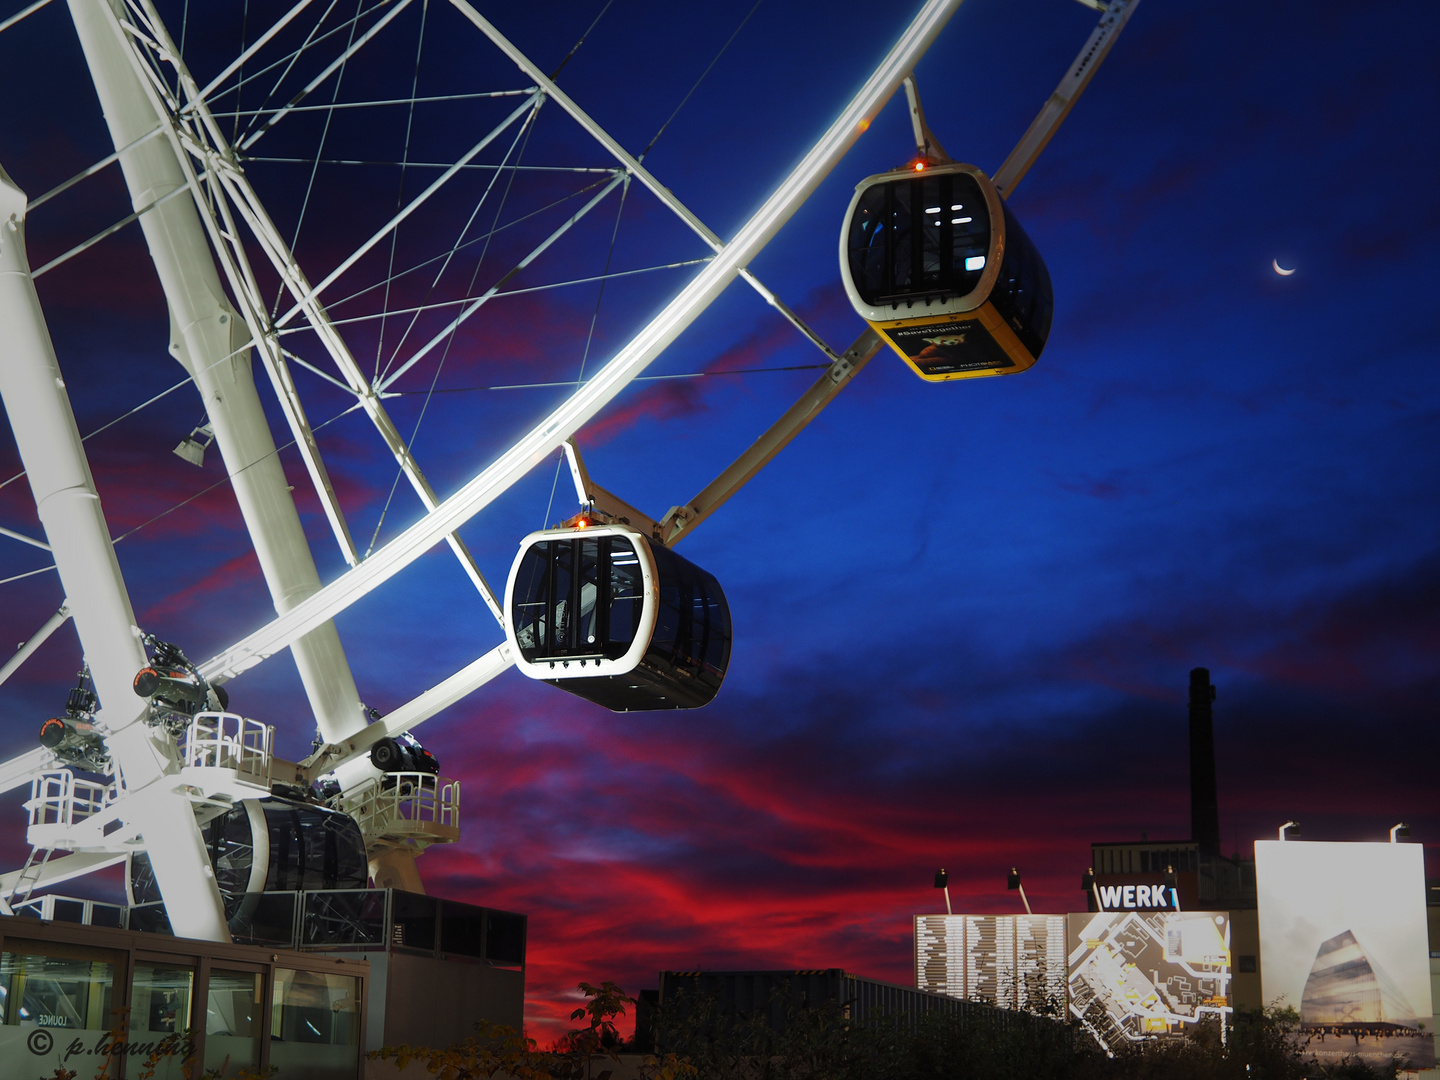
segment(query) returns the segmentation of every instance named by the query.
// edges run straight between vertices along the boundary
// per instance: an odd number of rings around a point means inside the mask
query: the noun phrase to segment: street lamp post
[[[1180,907],[1178,899],[1177,876],[1173,866],[1167,865],[1165,870],[1163,879],[1164,885],[1170,892],[1173,907],[1176,912],[1180,911]]]
[[[1007,888],[1010,890],[1018,890],[1027,914],[1033,914],[1025,894],[1018,869],[1012,867],[1007,880]]]
[[[934,887],[943,890],[947,909],[947,915],[952,915],[953,913],[948,892],[948,878],[947,871],[943,868],[936,871],[934,882]]]
[[[1082,877],[1082,891],[1087,891],[1093,896],[1097,913],[1105,910],[1097,885],[1095,873],[1092,866],[1086,870]]]

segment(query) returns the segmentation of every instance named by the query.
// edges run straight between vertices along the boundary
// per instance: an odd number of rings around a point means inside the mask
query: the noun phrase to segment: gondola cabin
[[[361,828],[351,816],[319,805],[279,798],[242,799],[227,811],[209,820],[202,828],[217,886],[225,897],[275,891],[365,888],[368,878],[368,860]],[[129,859],[129,902],[133,905],[161,900],[147,854],[139,852]]]
[[[856,189],[839,242],[842,277],[853,306],[923,380],[940,381],[1012,373],[1032,367],[1044,347],[1052,322],[1053,304],[1050,278],[1043,260],[989,178],[975,166],[956,163],[924,165],[868,177]]]
[[[617,712],[701,707],[713,700],[724,678],[731,649],[731,618],[724,594],[714,577],[636,529],[623,524],[590,523],[537,532],[523,538],[506,589],[507,635],[518,669],[529,678],[544,681]]]

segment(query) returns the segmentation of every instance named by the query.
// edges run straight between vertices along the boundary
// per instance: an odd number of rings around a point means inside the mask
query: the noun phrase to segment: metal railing
[[[273,727],[251,719],[227,712],[200,712],[193,717],[181,741],[180,748],[184,767],[217,768],[231,770],[251,777],[268,786],[270,780]]]
[[[355,818],[368,842],[384,838],[443,842],[459,838],[460,782],[421,772],[392,772],[360,785],[338,797],[337,808]]]
[[[483,961],[494,966],[521,968],[525,966],[527,922],[525,915],[391,889],[283,891],[224,895],[225,911],[235,943],[268,945],[303,951],[383,951],[396,949],[440,957],[461,956]],[[124,923],[127,929],[158,933],[171,933],[163,902],[155,902],[124,908]],[[45,915],[39,898],[25,907],[24,914]],[[108,919],[112,914],[97,904],[94,909]]]
[[[76,778],[71,770],[63,769],[43,773],[32,780],[30,799],[24,804],[29,814],[29,826],[54,826],[71,827],[105,810],[116,798],[117,791],[115,783],[100,783]]]

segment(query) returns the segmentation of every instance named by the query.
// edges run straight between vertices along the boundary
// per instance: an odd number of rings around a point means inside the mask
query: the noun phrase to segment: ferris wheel
[[[23,192],[0,171],[0,387],[45,538],[6,528],[3,541],[45,551],[58,572],[57,610],[0,670],[1,683],[71,618],[82,642],[85,668],[61,709],[42,721],[37,749],[0,765],[0,791],[28,786],[28,861],[0,877],[0,912],[73,878],[125,863],[133,902],[160,901],[178,936],[227,941],[248,895],[274,888],[392,886],[422,891],[415,855],[460,837],[460,793],[413,731],[509,668],[616,711],[699,708],[720,693],[730,660],[733,627],[721,581],[674,549],[752,479],[887,346],[927,382],[1019,372],[1036,363],[1050,331],[1051,283],[1041,255],[1006,201],[1088,84],[1139,0],[1082,0],[1100,20],[1030,127],[994,175],[950,158],[928,126],[912,72],[961,0],[927,0],[828,127],[728,240],[717,234],[632,152],[562,88],[558,77],[594,25],[556,71],[540,68],[468,0],[300,1],[248,17],[239,50],[226,57],[187,43],[189,7],[167,25],[154,0],[67,0],[113,150],[46,193]],[[205,658],[138,625],[34,284],[133,222],[141,230],[170,314],[169,350],[185,377],[138,406],[204,411],[174,452],[197,465],[212,445],[221,457],[274,607],[273,618]],[[576,438],[730,286],[755,290],[816,352],[817,379],[758,439],[695,495],[652,517],[593,478]],[[643,275],[685,275],[683,285],[617,350],[593,356],[594,318],[574,377],[548,384],[557,400],[485,463],[436,483],[415,443],[448,359],[484,332],[495,301],[531,291],[525,271],[550,266],[554,287],[586,281],[601,290]],[[333,620],[439,548],[489,621],[489,647],[383,716],[365,706]],[[830,343],[750,269],[761,251],[903,87],[915,142],[896,150],[899,168],[861,180],[840,230],[838,275],[868,329],[846,347]],[[557,454],[557,479],[574,487],[575,511],[522,538],[507,582],[487,580],[460,531]],[[364,535],[324,450],[329,423],[363,416],[373,447],[393,460],[396,482],[385,507],[413,498],[420,508],[406,526]],[[231,683],[288,648],[317,731],[313,753],[297,762],[279,756],[274,725],[230,710]],[[37,266],[25,252],[28,215],[107,170],[122,174],[131,212]],[[671,216],[700,252],[617,271],[612,262],[628,201]],[[323,580],[278,454],[293,447],[327,527]],[[273,839],[286,834],[324,836],[324,859],[285,863]],[[582,261],[563,253],[580,241],[603,253],[599,272],[563,273]],[[49,0],[0,16],[0,34],[20,34]],[[422,402],[413,421],[397,420],[396,402],[408,394]],[[322,203],[344,230],[313,224]]]

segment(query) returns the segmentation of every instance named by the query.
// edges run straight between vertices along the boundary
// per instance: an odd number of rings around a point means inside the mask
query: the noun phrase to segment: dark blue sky
[[[832,966],[908,980],[910,914],[934,907],[930,873],[946,864],[959,909],[1011,910],[1003,872],[1018,864],[1037,910],[1073,907],[1090,842],[1187,834],[1185,688],[1190,667],[1209,666],[1215,683],[1222,836],[1237,851],[1294,816],[1314,839],[1375,839],[1403,818],[1422,842],[1440,841],[1434,774],[1440,626],[1436,325],[1438,13],[1429,2],[1226,5],[1145,0],[1090,88],[1010,204],[1046,258],[1055,287],[1056,322],[1040,364],[1022,376],[930,386],[882,354],[788,450],[679,549],[722,580],[735,616],[737,646],[721,697],[695,714],[616,716],[511,672],[418,731],[464,789],[464,840],[421,861],[432,890],[531,914],[531,1020],[545,1037],[567,986],[608,977],[637,988],[659,968]],[[898,34],[914,6],[764,2],[645,159],[649,168],[724,238],[732,234],[826,125]],[[952,155],[993,171],[1051,91],[1096,19],[1072,0],[967,0],[916,73],[932,127]],[[697,492],[815,377],[805,370],[636,384],[579,437],[596,480],[655,515]],[[558,381],[593,371],[687,280],[694,266],[611,280],[599,301],[593,284],[497,300],[458,337],[442,368],[418,366],[387,405],[409,434],[426,390]],[[134,227],[39,282],[82,431],[94,430],[180,378],[166,354],[164,304]],[[261,624],[270,606],[225,484],[123,540],[118,549],[142,625],[203,658]],[[561,85],[634,152],[643,149],[752,6],[616,2],[562,73]],[[367,703],[391,709],[498,642],[498,629],[440,550],[337,620]],[[55,4],[0,38],[0,163],[34,197],[109,150],[63,6]],[[837,283],[836,236],[853,183],[912,154],[903,101],[893,102],[753,269],[840,347],[862,330]],[[115,536],[224,479],[216,454],[200,472],[169,453],[202,413],[187,387],[88,444]],[[437,394],[426,408],[414,449],[442,496],[484,466],[564,396],[557,388]],[[705,248],[637,188],[618,219],[613,198],[515,287],[701,258]],[[742,285],[735,285],[653,367],[657,374],[814,364],[820,357]],[[329,166],[319,169],[296,251],[318,279],[395,208],[399,174],[390,167]],[[573,494],[546,464],[463,531],[491,582],[502,583],[522,534],[573,513]],[[524,80],[439,2],[427,11],[421,94],[524,87]],[[320,443],[362,547],[379,521],[395,471],[362,417],[324,427]],[[5,686],[4,751],[24,751],[72,677],[79,651],[68,628]],[[28,230],[36,266],[128,212],[122,185],[108,172],[35,211]],[[237,708],[277,724],[296,755],[312,734],[293,665],[280,656],[231,685]],[[408,94],[420,5],[346,73],[341,101]],[[548,71],[558,64],[601,6],[570,2],[533,21],[513,5],[488,14]],[[421,109],[413,145],[450,161],[517,100]],[[333,157],[396,158],[405,111],[355,110],[324,134]],[[448,245],[485,183],[468,177],[401,236],[401,262]],[[527,164],[609,164],[550,106],[522,150]],[[302,164],[254,161],[246,167],[284,232],[295,230],[309,170]],[[44,576],[4,586],[5,629],[24,640],[60,602],[58,581]],[[239,17],[205,12],[185,29],[196,73],[214,72],[239,45]],[[591,181],[529,173],[510,190],[504,222]],[[279,125],[255,155],[313,156],[324,118],[314,113]],[[342,566],[297,459],[285,453],[324,577]],[[541,234],[500,233],[475,280],[488,285]],[[38,528],[22,481],[0,490],[0,525]],[[341,412],[343,398],[304,373],[299,385],[316,422]],[[381,545],[420,513],[403,481],[377,537]],[[367,364],[395,342],[367,322],[346,333]],[[41,565],[41,554],[3,540],[3,577]],[[18,852],[24,822],[10,799],[5,836]],[[355,289],[384,270],[372,260],[356,268]],[[19,469],[8,437],[0,454],[7,478]]]

